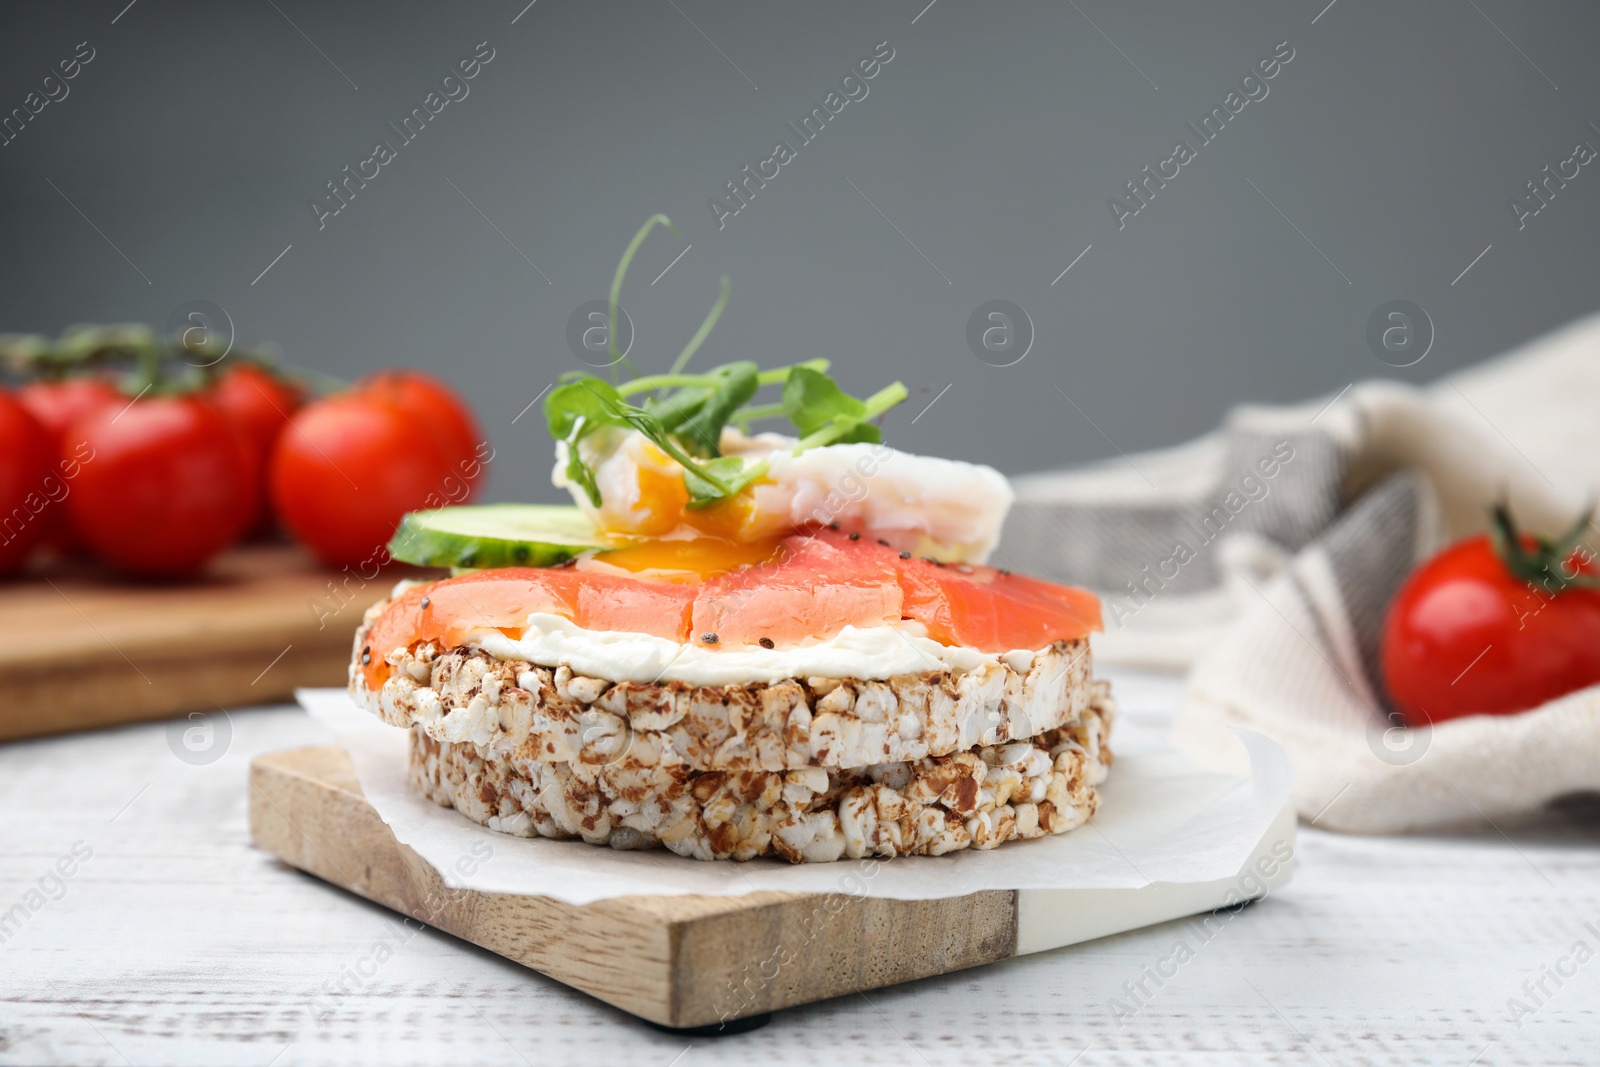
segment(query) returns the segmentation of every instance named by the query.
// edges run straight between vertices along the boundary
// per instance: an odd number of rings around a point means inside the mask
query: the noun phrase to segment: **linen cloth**
[[[1489,506],[1506,498],[1521,528],[1551,536],[1565,530],[1600,491],[1600,321],[1597,314],[1487,363],[1420,388],[1387,380],[1354,383],[1334,396],[1288,407],[1240,407],[1218,431],[1182,447],[1016,479],[1018,499],[994,562],[1053,580],[1087,586],[1103,596],[1106,633],[1095,638],[1095,653],[1103,662],[1191,671],[1174,738],[1211,768],[1239,772],[1244,758],[1227,725],[1259,730],[1285,746],[1297,770],[1296,803],[1302,817],[1322,827],[1357,832],[1395,832],[1523,814],[1567,793],[1600,790],[1600,686],[1515,716],[1476,716],[1407,731],[1386,698],[1378,671],[1378,652],[1387,605],[1412,569],[1447,543],[1486,529]]]

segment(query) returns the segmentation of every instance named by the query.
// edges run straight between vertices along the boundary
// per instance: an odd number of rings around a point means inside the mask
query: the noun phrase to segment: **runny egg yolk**
[[[698,537],[686,539],[644,541],[627,547],[604,552],[579,564],[580,569],[602,570],[614,567],[639,578],[686,583],[699,583],[723,573],[768,562],[778,557],[780,537],[772,537],[746,542],[732,542],[716,537]]]
[[[638,501],[633,513],[633,529],[618,532],[631,536],[664,537],[686,528],[707,537],[738,542],[746,536],[755,509],[751,493],[747,490],[729,499],[701,508],[690,508],[688,490],[684,484],[681,470],[664,471],[641,465],[637,469]]]
[[[766,563],[777,555],[780,533],[760,529],[753,495],[748,489],[729,499],[704,507],[691,507],[681,468],[653,445],[644,443],[631,473],[638,491],[622,515],[599,515],[602,524],[609,517],[617,524],[604,531],[622,542],[621,547],[604,552],[579,564],[580,569],[628,573],[631,577],[680,583],[698,583],[740,568]]]

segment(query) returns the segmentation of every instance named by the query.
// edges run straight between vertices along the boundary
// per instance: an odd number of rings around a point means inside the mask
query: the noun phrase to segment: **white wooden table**
[[[625,1063],[639,1067],[725,1063],[994,1063],[1161,1064],[1311,1063],[1600,1064],[1600,960],[1571,955],[1578,940],[1600,955],[1600,806],[1466,835],[1398,839],[1348,838],[1303,827],[1294,883],[1217,924],[1208,941],[1187,921],[778,1014],[768,1027],[736,1037],[690,1038],[663,1032],[443,933],[404,931],[386,911],[289,868],[251,847],[246,825],[245,768],[255,753],[327,740],[297,708],[234,711],[225,754],[206,766],[177,759],[162,723],[2,747],[0,758],[0,1063],[386,1064]],[[1115,674],[1124,708],[1119,734],[1162,730],[1179,691],[1174,680]],[[319,996],[338,1009],[319,1025],[310,1004]],[[1132,1014],[1113,1015],[1113,996]]]

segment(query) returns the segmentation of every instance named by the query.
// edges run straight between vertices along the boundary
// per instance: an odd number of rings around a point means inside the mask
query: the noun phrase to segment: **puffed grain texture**
[[[1022,740],[980,745],[949,755],[889,761],[856,768],[801,767],[769,770],[695,771],[679,764],[551,760],[526,747],[516,753],[434,738],[419,724],[410,729],[410,773],[413,786],[429,798],[495,830],[527,837],[573,838],[621,849],[658,847],[701,860],[780,857],[796,863],[876,856],[935,855],[1066,832],[1087,822],[1099,805],[1098,790],[1113,760],[1107,739],[1116,708],[1107,683],[1093,682],[1085,712],[1070,723]]]
[[[1026,672],[996,660],[971,671],[934,670],[882,680],[816,677],[710,688],[682,683],[617,683],[516,660],[499,660],[474,647],[442,649],[429,642],[380,652],[390,671],[377,692],[368,687],[362,668],[363,655],[380,655],[366,646],[367,624],[357,634],[349,688],[354,701],[391,725],[418,729],[434,741],[474,745],[488,754],[538,753],[547,762],[623,764],[643,770],[661,767],[691,771],[777,771],[810,767],[845,769],[943,756],[1030,737],[1074,723],[1089,705],[1091,668],[1088,639],[1056,643],[1036,653]]]

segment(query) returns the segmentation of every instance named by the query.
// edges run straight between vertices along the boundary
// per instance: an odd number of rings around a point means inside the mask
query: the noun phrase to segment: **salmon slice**
[[[1099,600],[1092,593],[977,565],[941,564],[900,553],[867,535],[851,536],[820,528],[774,542],[767,558],[755,563],[748,545],[727,554],[737,563],[719,572],[706,564],[716,554],[701,542],[659,543],[641,569],[650,579],[599,558],[564,567],[485,570],[413,588],[388,603],[372,625],[363,662],[369,687],[378,690],[389,671],[382,658],[396,648],[427,640],[452,649],[486,626],[518,637],[532,612],[557,614],[589,630],[643,633],[711,648],[782,647],[834,636],[847,626],[867,628],[915,620],[938,643],[996,653],[1076,640],[1102,627]],[[690,564],[672,567],[673,550]]]
[[[809,638],[829,638],[848,626],[864,628],[900,622],[904,595],[894,567],[882,558],[856,551],[853,544],[808,536],[785,538],[769,562],[712,577],[700,589],[692,611],[692,632],[698,641],[715,634],[719,645],[758,645],[764,639],[776,646],[797,644]]]
[[[586,629],[648,633],[682,642],[689,638],[690,615],[696,586],[639,580],[617,575],[584,573],[570,567],[550,568],[511,568],[479,571],[412,588],[390,602],[370,629],[368,645],[373,654],[363,657],[369,684],[379,685],[388,672],[381,658],[393,649],[428,640],[449,649],[465,642],[476,629],[495,628],[519,637],[531,613],[548,613],[568,618]]]
[[[924,624],[931,639],[945,645],[970,647],[989,652],[1040,648],[1058,640],[1074,640],[1102,627],[1099,598],[1085,589],[1057,585],[980,565],[936,563],[927,559],[906,556],[866,536],[852,543],[847,536],[824,528],[814,535],[822,542],[845,546],[856,555],[879,560],[895,569],[903,593],[902,617]]]

